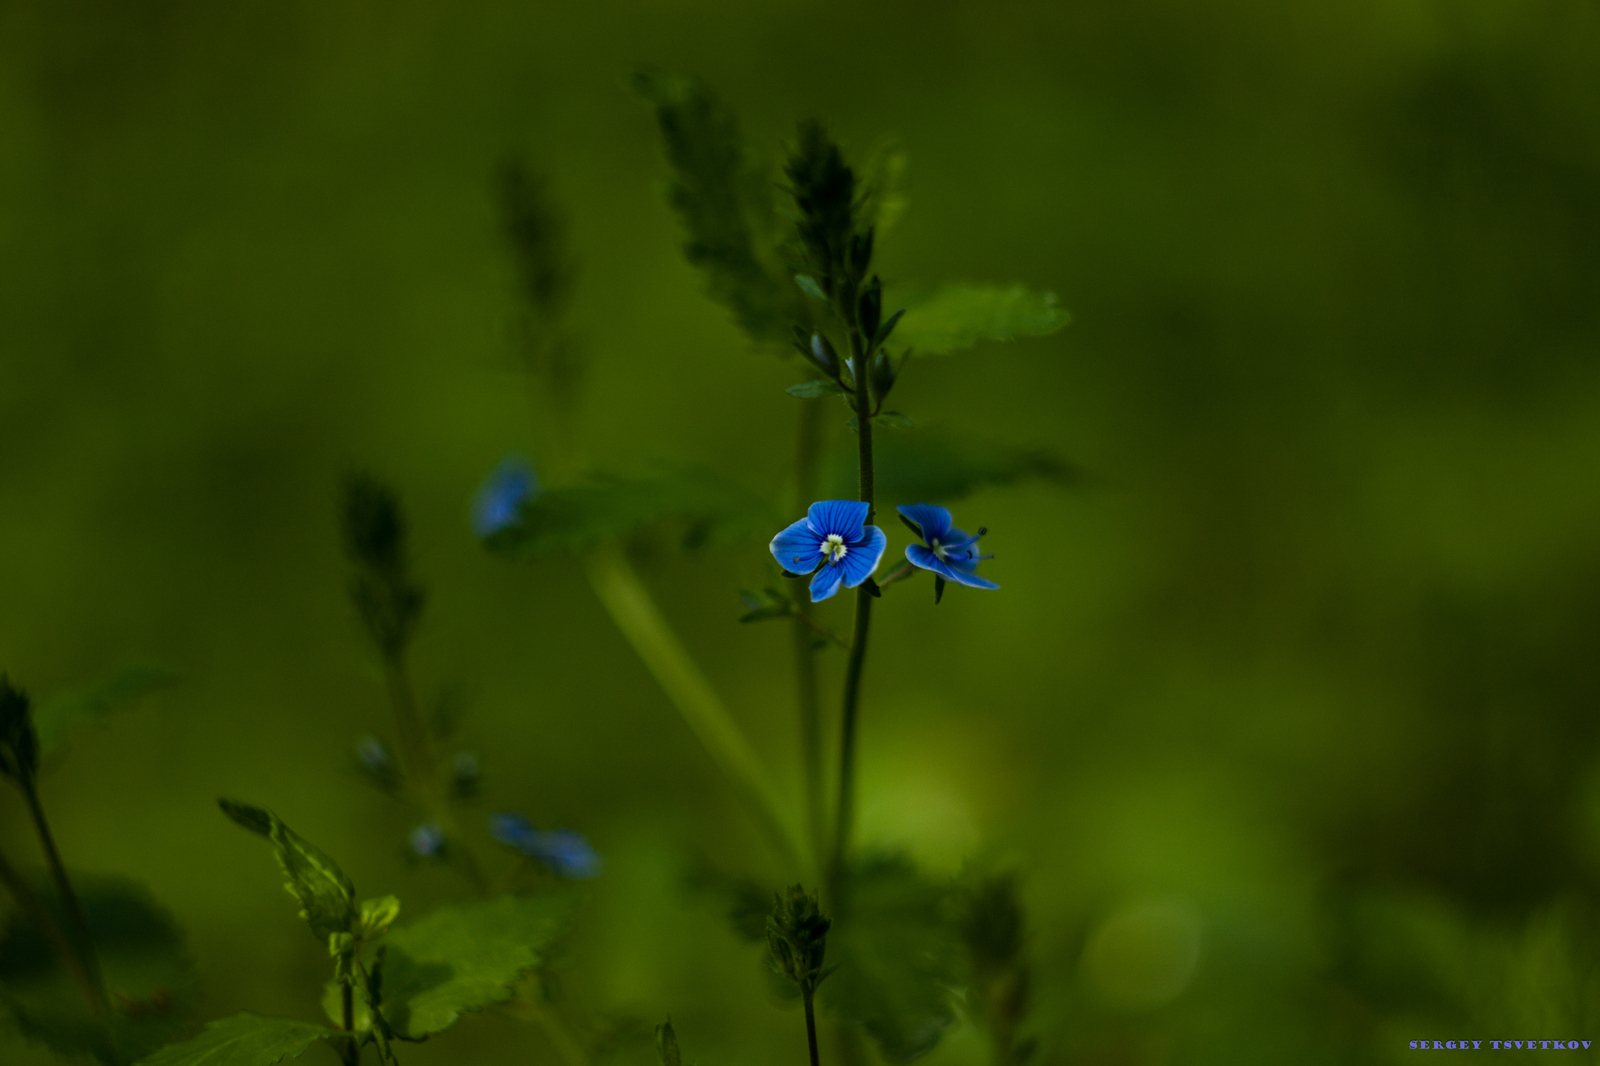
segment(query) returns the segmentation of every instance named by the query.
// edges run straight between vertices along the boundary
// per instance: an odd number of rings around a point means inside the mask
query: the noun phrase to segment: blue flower
[[[444,847],[445,839],[440,827],[435,822],[424,822],[416,827],[409,835],[409,843],[412,851],[420,858],[433,858],[438,856]]]
[[[519,455],[505,457],[484,480],[475,495],[472,508],[472,527],[478,538],[486,538],[503,529],[517,525],[520,521],[523,504],[539,495],[541,490],[531,465]]]
[[[374,736],[366,736],[359,741],[356,747],[356,756],[363,768],[374,774],[383,774],[391,768],[391,757],[382,742]]]
[[[870,508],[865,502],[835,500],[816,502],[809,507],[807,517],[787,527],[771,541],[770,550],[785,571],[795,574],[815,574],[810,584],[811,601],[816,602],[832,597],[841,587],[854,588],[866,581],[879,564],[888,540],[880,527],[865,525]]]
[[[493,815],[490,821],[491,834],[497,841],[541,862],[559,876],[573,880],[589,879],[599,875],[604,867],[600,857],[582,835],[572,830],[538,831],[520,814],[511,811]]]
[[[896,507],[901,519],[927,543],[907,545],[906,557],[915,566],[932,571],[941,578],[974,588],[999,589],[998,585],[976,575],[977,564],[993,555],[979,555],[976,543],[988,530],[983,529],[971,536],[953,527],[951,513],[944,507],[928,504],[913,504]]]

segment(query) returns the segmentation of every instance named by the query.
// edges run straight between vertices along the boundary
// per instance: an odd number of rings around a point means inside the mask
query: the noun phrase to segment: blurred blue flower
[[[953,527],[951,513],[945,507],[928,504],[915,504],[896,507],[905,523],[926,543],[908,545],[905,556],[915,566],[932,571],[944,579],[979,589],[999,589],[998,585],[976,575],[977,563],[994,556],[978,554],[976,543],[988,530],[981,528],[975,536]]]
[[[419,825],[409,834],[409,844],[413,853],[422,858],[433,858],[438,856],[444,847],[445,839],[441,829],[436,823],[429,821]]]
[[[887,539],[880,527],[865,525],[870,508],[866,502],[836,500],[815,502],[809,507],[807,517],[790,525],[772,540],[769,549],[784,570],[794,574],[815,574],[810,584],[811,601],[816,602],[832,597],[841,587],[854,588],[865,582],[878,565],[886,548]]]
[[[541,490],[532,466],[520,456],[513,455],[505,457],[482,482],[474,498],[472,509],[472,527],[478,538],[486,538],[499,531],[519,523],[523,504],[539,495]]]
[[[601,858],[581,834],[571,830],[538,831],[520,813],[504,812],[493,816],[490,821],[491,834],[495,840],[539,861],[559,876],[574,880],[590,879],[599,875],[604,867]]]
[[[357,743],[356,750],[357,759],[365,769],[375,774],[382,774],[391,767],[391,756],[383,744],[376,736],[366,736]]]

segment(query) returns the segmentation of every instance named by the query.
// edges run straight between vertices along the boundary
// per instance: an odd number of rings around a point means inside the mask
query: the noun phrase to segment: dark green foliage
[[[898,341],[920,355],[946,354],[968,348],[982,341],[1000,341],[1047,335],[1064,327],[1071,318],[1053,293],[1031,291],[1020,285],[1001,286],[956,283],[933,288],[914,288],[896,300],[909,310],[897,333]]]
[[[892,504],[920,502],[950,503],[984,487],[1007,485],[1033,479],[1067,487],[1082,482],[1084,475],[1078,467],[1047,449],[1007,445],[941,428],[920,428],[902,435],[880,435],[875,442],[876,475],[879,499]],[[839,449],[831,456],[824,480],[824,493],[841,499],[852,491],[856,474],[854,450]]]
[[[838,972],[822,989],[823,1001],[836,1016],[863,1024],[889,1062],[905,1062],[933,1048],[956,1019],[948,991],[958,979],[956,936],[952,928],[950,890],[927,879],[904,857],[879,855],[866,858],[850,875],[847,888],[849,908],[831,935]]]
[[[284,887],[301,904],[300,914],[319,941],[326,942],[331,935],[352,933],[358,918],[352,884],[334,861],[290,829],[271,812],[221,798],[218,806],[239,825],[270,840],[279,864],[288,879]]]
[[[835,381],[811,380],[790,387],[785,390],[789,395],[804,399],[815,399],[831,395],[839,395],[843,393],[843,389]]]
[[[333,1031],[321,1026],[284,1018],[266,1017],[247,1012],[209,1023],[204,1032],[188,1041],[166,1047],[141,1062],[138,1066],[271,1066],[284,1060],[298,1058],[315,1042],[337,1036]]]
[[[103,1062],[135,1060],[188,1030],[198,978],[174,919],[138,884],[123,879],[74,876],[84,920],[94,943],[110,997],[111,1024],[118,1045],[114,1054],[108,1046],[104,1023],[86,1002],[80,987],[65,970],[47,938],[21,914],[13,914],[0,937],[0,1001],[22,1033],[64,1055],[90,1054]],[[52,889],[41,882],[35,894],[61,925],[68,921],[66,913]]]
[[[696,82],[641,72],[633,76],[633,87],[653,106],[673,176],[667,196],[689,236],[683,248],[687,260],[705,275],[710,297],[730,311],[739,327],[754,341],[772,345],[785,344],[792,324],[810,318],[776,253],[773,231],[774,213],[769,178],[749,161],[735,118],[709,88]]]
[[[1030,1004],[1031,974],[1024,956],[1024,917],[1014,874],[1001,874],[979,880],[962,895],[959,930],[970,967],[968,1002],[973,1012],[986,1026],[995,1047],[995,1062],[1001,1066],[1023,1063],[1030,1057],[1036,1045],[1018,1037],[1018,1030]]]
[[[682,467],[649,475],[626,477],[598,477],[569,487],[548,491],[524,504],[521,523],[496,532],[484,542],[493,552],[529,559],[557,552],[581,552],[618,536],[630,534],[670,519],[681,523],[680,542],[689,547],[746,542],[770,536],[780,519],[773,506],[763,497],[700,467]]]
[[[59,748],[72,729],[100,720],[115,711],[127,708],[145,696],[176,684],[179,678],[175,672],[155,665],[133,665],[118,671],[89,688],[60,694],[42,701],[34,713],[41,749],[47,755]]]
[[[656,1044],[661,1066],[681,1066],[681,1057],[675,1031],[670,1019],[656,1027]]]
[[[452,1026],[462,1015],[511,999],[518,982],[546,959],[551,945],[564,931],[577,899],[565,896],[503,896],[472,905],[441,907],[411,925],[391,930],[386,937],[382,982],[382,1015],[398,1039],[418,1041]],[[323,1003],[329,1017],[337,1021],[341,1012],[338,984],[328,984]],[[371,1016],[363,1007],[356,1014],[356,1029],[371,1029]]]
[[[0,675],[0,772],[26,788],[30,786],[38,768],[39,740],[30,709],[30,702],[27,694],[12,685],[8,677]]]
[[[839,298],[854,312],[853,289],[870,258],[871,236],[856,233],[855,175],[844,162],[842,154],[819,121],[802,122],[798,136],[784,168],[799,216],[796,224],[800,243],[818,288],[829,300]]]
[[[386,657],[398,655],[409,640],[424,603],[424,592],[408,575],[405,547],[406,532],[403,514],[395,491],[368,474],[349,475],[344,485],[342,523],[346,551],[357,571],[351,586],[351,597],[372,639]]]
[[[519,292],[528,307],[547,320],[556,320],[571,295],[575,271],[568,255],[565,222],[550,199],[547,179],[516,158],[505,160],[500,169],[498,189],[502,223],[507,241],[512,247],[518,274]]]

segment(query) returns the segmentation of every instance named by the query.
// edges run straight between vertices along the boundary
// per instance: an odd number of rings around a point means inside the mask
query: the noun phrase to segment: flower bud
[[[767,934],[771,961],[776,971],[783,974],[804,990],[813,990],[827,974],[824,968],[827,935],[832,923],[822,912],[817,897],[796,884],[775,895],[775,905],[767,923]]]
[[[839,371],[839,365],[837,356],[830,342],[821,333],[812,335],[810,342],[810,356],[813,362],[830,378],[837,378]]]
[[[858,304],[858,320],[861,331],[869,346],[876,337],[881,320],[882,302],[882,288],[878,277],[874,275],[867,287],[861,293]]]

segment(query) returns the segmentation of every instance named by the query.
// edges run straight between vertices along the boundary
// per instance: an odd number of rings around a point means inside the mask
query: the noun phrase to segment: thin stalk
[[[769,841],[787,863],[800,865],[799,850],[781,815],[782,806],[747,739],[671,629],[618,545],[608,544],[598,548],[587,558],[588,577],[596,594],[614,622],[734,788]]]
[[[490,884],[474,853],[465,841],[449,802],[447,788],[438,771],[438,763],[428,731],[421,719],[402,650],[385,656],[385,679],[396,721],[403,775],[408,790],[427,818],[437,824],[451,847],[451,854],[459,858],[462,871],[479,895],[489,895]]]
[[[354,1035],[354,999],[352,981],[340,981],[341,999],[342,1029],[353,1034],[341,1047],[340,1054],[346,1066],[357,1066],[360,1058],[360,1046]]]
[[[808,599],[799,599],[792,627],[796,691],[799,718],[808,840],[816,869],[821,870],[825,861],[826,849],[825,809],[820,705],[819,701],[815,638],[809,630],[819,630],[835,640],[812,616],[812,607]],[[796,509],[805,507],[817,494],[822,404],[806,400],[800,404],[796,439]]]
[[[844,871],[848,860],[855,805],[855,753],[860,690],[869,633],[873,595],[867,582],[857,589],[853,630],[842,699],[840,757],[837,816],[833,855],[829,871],[831,905],[836,915],[843,911],[848,902],[842,898]],[[869,505],[867,523],[871,523],[874,486],[871,411],[868,378],[868,360],[864,353],[859,329],[851,328],[850,343],[856,392],[859,499]]]
[[[99,1012],[107,1012],[107,1000],[97,954],[77,895],[69,879],[39,800],[35,784],[31,780],[24,783],[23,791],[38,837],[69,924],[71,938],[75,941],[81,964],[97,994],[93,1004]]]
[[[105,1015],[106,1007],[99,990],[67,936],[31,888],[2,855],[0,855],[0,880],[11,894],[22,911],[44,936],[49,943],[59,962],[96,1014]]]
[[[819,1066],[819,1052],[814,1013],[813,990],[809,987],[803,987],[802,991],[809,1047],[810,1061],[810,1066]]]

